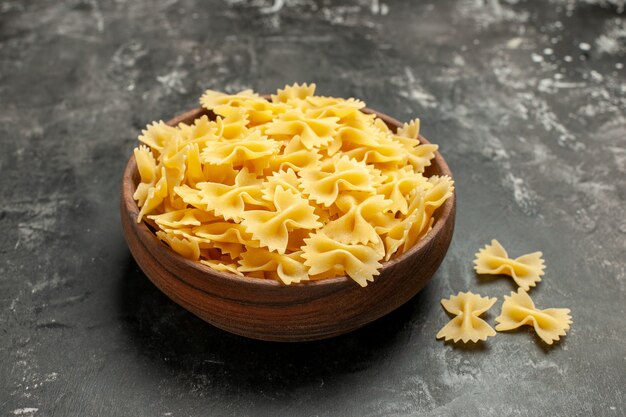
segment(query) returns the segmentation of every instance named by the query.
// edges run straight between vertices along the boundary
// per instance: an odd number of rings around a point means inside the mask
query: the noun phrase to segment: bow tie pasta
[[[394,132],[375,115],[362,112],[366,104],[359,100],[316,96],[314,84],[295,84],[281,89],[267,99],[250,90],[231,95],[209,90],[199,99],[206,113],[190,124],[171,126],[159,121],[148,125],[139,137],[140,144],[134,152],[140,180],[134,195],[140,210],[137,222],[147,221],[162,241],[179,254],[220,272],[257,278],[273,279],[288,284],[347,275],[362,287],[374,280],[384,262],[405,253],[429,232],[434,222],[434,213],[454,192],[453,180],[448,177],[424,177],[424,171],[435,156],[437,145],[420,143],[417,118]]]
[[[501,244],[497,240],[493,239],[490,245],[487,245],[476,254],[476,258],[474,262],[476,272],[480,274],[500,274],[509,275],[514,281],[519,286],[525,291],[527,291],[541,281],[541,278],[544,273],[545,266],[542,257],[542,252],[535,252],[512,259]]]
[[[474,342],[483,341],[496,334],[492,327],[483,320],[478,317],[486,312],[496,302],[496,298],[483,297],[477,294],[470,292],[460,292],[447,299],[440,300],[446,311],[456,316],[452,320],[441,329],[436,336],[437,340],[443,338],[447,341],[452,340],[457,343],[460,340],[466,343],[470,341]]]
[[[496,329],[498,332],[512,330],[524,325],[532,326],[537,334],[546,344],[551,345],[561,337],[566,335],[566,331],[569,330],[572,320],[570,313],[570,309],[564,308],[551,308],[542,310],[537,308],[527,292],[520,287],[517,292],[512,292],[509,296],[505,296],[501,314],[496,319],[497,324]]]

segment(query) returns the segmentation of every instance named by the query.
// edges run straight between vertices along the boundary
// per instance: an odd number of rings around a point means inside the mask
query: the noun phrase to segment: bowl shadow
[[[428,305],[426,291],[422,291],[395,311],[353,332],[328,339],[309,342],[266,342],[234,335],[208,324],[172,301],[151,283],[129,254],[126,270],[120,284],[119,308],[124,326],[137,350],[148,357],[151,362],[166,367],[174,374],[188,376],[191,381],[211,379],[212,385],[236,388],[257,392],[297,389],[298,387],[343,374],[351,373],[382,365],[410,339],[412,321],[424,314]]]

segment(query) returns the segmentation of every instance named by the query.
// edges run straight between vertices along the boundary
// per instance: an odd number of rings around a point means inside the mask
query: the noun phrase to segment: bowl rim
[[[122,203],[127,211],[121,215],[130,216],[131,223],[138,233],[144,236],[143,242],[146,250],[155,250],[159,252],[157,256],[164,256],[174,263],[178,263],[202,273],[236,283],[242,282],[267,288],[275,287],[304,287],[337,286],[356,285],[353,279],[346,275],[318,280],[304,281],[287,285],[276,280],[237,275],[233,273],[218,271],[197,261],[191,260],[183,257],[164,244],[148,226],[146,219],[137,224],[136,219],[140,210],[136,202],[132,197],[137,186],[134,180],[137,170],[135,156],[131,154],[123,172],[122,183]],[[380,274],[374,277],[374,281],[382,275],[383,270],[390,268],[404,261],[429,246],[430,242],[442,231],[446,223],[455,220],[450,216],[455,206],[456,193],[454,190],[451,196],[435,212],[435,221],[432,229],[419,241],[406,252],[397,257],[384,262],[379,270]],[[198,107],[180,114],[167,121],[166,125],[175,126],[190,118],[195,119],[204,115],[211,115],[210,111],[201,107]],[[400,128],[403,124],[396,119],[367,107],[360,110],[366,113],[375,115],[391,127]],[[430,166],[437,164],[441,175],[446,175],[454,179],[448,165],[442,155],[437,150]],[[418,135],[421,144],[431,144],[424,136]],[[144,244],[151,239],[156,245],[149,247]]]

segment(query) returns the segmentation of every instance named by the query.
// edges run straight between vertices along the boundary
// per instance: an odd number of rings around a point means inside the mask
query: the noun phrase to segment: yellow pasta
[[[387,200],[381,195],[370,195],[360,196],[357,194],[346,194],[339,197],[335,203],[337,207],[341,210],[343,214],[335,220],[330,220],[322,229],[325,234],[341,243],[354,244],[362,243],[377,242],[380,238],[374,226],[370,223],[370,219],[377,213],[385,212],[389,206],[391,202]]]
[[[415,195],[410,207],[411,211],[409,215],[403,220],[390,229],[386,237],[387,253],[386,258],[387,260],[396,253],[396,251],[404,252],[414,245],[414,243],[421,239],[426,232],[430,230],[432,219],[428,217],[425,211],[425,206],[426,196],[424,192],[420,192]]]
[[[321,274],[331,270],[344,272],[364,288],[368,281],[373,281],[373,277],[380,274],[378,270],[382,265],[379,262],[382,257],[379,251],[370,246],[359,244],[354,245],[341,243],[325,235],[321,231],[305,240],[302,257],[307,260],[303,263],[309,268],[309,274],[314,275]]]
[[[277,103],[289,103],[295,101],[304,100],[309,97],[313,96],[316,87],[315,84],[308,85],[304,83],[300,85],[296,83],[291,86],[285,86],[284,89],[278,89],[277,94],[271,96],[272,102]]]
[[[457,343],[460,340],[465,343],[470,341],[477,342],[481,340],[485,341],[488,337],[495,336],[496,333],[491,326],[479,317],[489,309],[496,302],[496,298],[480,297],[482,296],[469,292],[459,292],[456,296],[454,295],[447,299],[440,300],[445,310],[456,316],[439,331],[436,336],[437,340],[443,338],[447,341],[452,340]]]
[[[404,138],[411,139],[415,140],[415,146],[419,144],[419,140],[418,140],[420,129],[420,119],[414,119],[404,124],[398,129],[396,133],[398,137],[399,136]]]
[[[199,260],[200,254],[200,248],[198,243],[196,240],[183,237],[178,237],[170,233],[167,233],[161,230],[157,231],[157,236],[162,240],[166,242],[174,251],[178,253],[184,257],[194,260]]]
[[[161,176],[155,185],[147,187],[145,191],[145,196],[142,196],[144,201],[141,207],[141,209],[138,215],[138,221],[141,221],[144,215],[157,209],[161,205],[168,194],[167,180],[165,174],[165,169],[164,166],[161,170]]]
[[[194,236],[213,247],[220,249],[222,253],[226,253],[236,258],[246,248],[256,248],[260,246],[259,241],[254,239],[252,236],[242,224],[226,222],[227,221],[217,221],[196,227],[191,232]]]
[[[243,136],[248,132],[247,126],[249,123],[248,116],[244,108],[230,108],[230,111],[226,111],[224,107],[217,109],[213,109],[221,112],[222,114],[217,116],[216,123],[217,137],[220,139],[229,140],[241,138]]]
[[[426,186],[427,179],[420,174],[414,172],[410,167],[404,167],[403,169],[399,169],[384,171],[382,175],[384,179],[382,183],[377,188],[377,192],[383,195],[392,202],[389,209],[394,212],[399,212],[405,215],[408,213],[409,205],[409,196],[415,190]]]
[[[185,177],[186,165],[185,161],[188,148],[187,146],[182,146],[178,137],[167,143],[162,150],[161,159],[167,186],[167,197],[164,201],[167,210],[175,210],[185,208],[185,204],[175,192],[174,194],[174,188],[181,185]]]
[[[197,119],[196,119],[192,125],[188,125],[184,123],[179,123],[178,128],[184,144],[189,144],[193,143],[204,146],[208,141],[217,141],[219,137],[218,132],[217,124],[210,121],[206,115],[204,115]]]
[[[299,183],[298,177],[291,167],[286,170],[282,170],[274,172],[266,178],[266,180],[262,185],[263,198],[270,201],[273,201],[277,187],[279,186],[286,190],[290,191],[295,194],[300,194]]]
[[[419,120],[410,121],[395,133],[376,115],[363,113],[364,103],[360,100],[315,96],[315,84],[295,84],[279,90],[268,100],[249,89],[233,95],[207,90],[200,98],[201,105],[215,116],[214,121],[204,114],[189,124],[182,123],[174,127],[158,122],[148,125],[139,137],[140,144],[134,152],[140,178],[134,196],[140,209],[137,222],[147,219],[157,230],[157,236],[177,253],[218,271],[262,279],[275,279],[286,285],[347,275],[363,287],[378,275],[383,261],[406,252],[428,233],[434,222],[434,212],[452,195],[454,188],[451,178],[423,175],[435,155],[436,145],[424,145],[419,142]]]
[[[280,280],[286,284],[297,283],[308,280],[309,276],[307,268],[304,264],[301,256],[302,252],[299,251],[288,254],[281,254],[261,249],[250,249],[241,255],[239,271],[246,272],[259,271],[276,272]]]
[[[211,146],[204,149],[201,154],[202,162],[212,165],[217,165],[250,166],[250,171],[257,172],[268,166],[270,161],[274,155],[278,153],[279,144],[276,141],[265,138],[258,130],[252,132],[240,140],[232,140],[216,143]]]
[[[203,167],[200,156],[200,149],[198,143],[192,143],[187,146],[186,163],[186,170],[184,178],[185,182],[189,185],[193,187],[199,182],[203,182],[207,180]]]
[[[154,221],[162,228],[184,228],[194,226],[199,226],[204,223],[215,221],[219,219],[209,212],[191,208],[186,208],[184,209],[167,212],[157,215],[149,215],[148,218]]]
[[[309,195],[311,199],[327,207],[334,203],[341,191],[353,191],[375,193],[375,187],[380,176],[379,171],[376,170],[362,162],[358,162],[345,156],[341,157],[336,156],[323,162],[318,166],[300,172],[300,182],[305,193]]]
[[[359,100],[351,98],[346,100],[341,98],[318,96],[310,96],[306,98],[306,104],[303,105],[307,114],[317,117],[338,117],[342,125],[349,126],[367,126],[367,124],[361,124],[356,121],[364,121],[375,117],[358,111],[365,107],[365,103]]]
[[[222,216],[227,220],[233,220],[238,221],[244,211],[247,204],[257,206],[264,206],[268,203],[262,199],[262,192],[260,186],[261,180],[257,179],[255,175],[248,172],[247,168],[242,168],[237,175],[233,185],[228,185],[212,182],[198,183],[194,189],[188,186],[177,187],[173,190],[179,195],[186,204],[208,211],[213,211],[216,216]]]
[[[145,130],[142,130],[142,135],[139,136],[139,140],[151,148],[154,152],[159,153],[166,143],[170,142],[175,137],[179,134],[179,129],[167,125],[162,121],[155,122],[147,126]]]
[[[284,255],[288,243],[289,231],[296,229],[316,229],[322,226],[314,212],[314,208],[309,204],[308,200],[299,195],[285,189],[280,185],[275,189],[273,203],[276,210],[249,210],[242,213],[243,219],[242,223],[254,238],[258,240],[271,251],[276,251]]]
[[[240,107],[250,100],[254,100],[259,98],[259,95],[250,90],[245,90],[234,95],[230,95],[220,92],[212,90],[206,90],[204,94],[201,96],[200,101],[201,105],[205,108],[211,110],[219,106],[226,105],[233,107]]]
[[[514,259],[509,258],[507,252],[497,240],[493,239],[491,245],[487,245],[476,254],[476,258],[474,262],[476,272],[480,274],[503,274],[511,276],[515,283],[525,291],[527,291],[541,281],[541,277],[544,273],[545,266],[542,257],[542,252],[536,252],[524,255]]]
[[[431,161],[434,157],[437,150],[438,146],[434,144],[420,144],[419,138],[420,123],[420,119],[416,119],[404,124],[396,133],[395,139],[400,142],[407,153],[408,160],[416,172],[423,172],[427,166],[431,166]]]
[[[336,135],[337,124],[338,118],[331,117],[321,118],[315,118],[309,117],[302,113],[297,111],[290,111],[279,116],[277,120],[272,121],[264,131],[267,135],[278,140],[290,140],[295,136],[299,137],[300,143],[308,150],[325,147],[333,140],[333,136]]]
[[[142,145],[134,149],[134,154],[140,176],[140,182],[137,187],[133,197],[138,202],[139,206],[143,206],[145,204],[149,191],[155,184],[158,176],[157,163],[151,151],[148,147]]]
[[[569,309],[565,308],[553,308],[541,310],[536,308],[528,293],[520,287],[517,292],[513,292],[508,296],[504,296],[505,300],[502,306],[502,310],[501,315],[496,318],[497,325],[495,330],[500,331],[512,330],[524,325],[528,325],[533,326],[537,334],[546,344],[551,345],[565,335],[572,322]]]
[[[239,276],[245,276],[242,272],[238,270],[237,264],[211,259],[205,260],[207,259],[203,259],[199,261],[205,265],[213,269],[221,272],[225,272],[232,273]]]
[[[307,168],[311,168],[317,165],[321,159],[321,155],[315,150],[311,151],[302,148],[298,149],[289,149],[289,145],[287,145],[282,154],[276,155],[270,162],[269,168],[270,172],[288,169],[292,169],[297,172]]]

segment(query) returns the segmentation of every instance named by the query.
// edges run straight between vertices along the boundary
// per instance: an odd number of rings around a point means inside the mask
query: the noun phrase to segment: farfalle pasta
[[[336,274],[340,274],[344,273],[348,275],[364,288],[368,281],[373,281],[373,277],[380,274],[378,270],[382,265],[378,262],[382,259],[382,251],[378,248],[369,245],[357,244],[348,244],[342,243],[325,235],[323,232],[316,232],[309,239],[304,239],[303,254],[302,256],[305,260],[304,264],[309,268],[309,275],[315,275],[322,274],[332,271]]]
[[[356,161],[345,156],[340,157],[334,156],[313,167],[309,168],[300,172],[300,181],[303,191],[314,201],[327,207],[331,207],[342,192],[364,192],[374,194],[376,193],[375,186],[381,179],[379,171],[364,163]]]
[[[280,254],[285,254],[289,238],[289,232],[295,229],[315,230],[321,227],[322,223],[318,221],[319,217],[314,212],[314,207],[309,204],[307,199],[301,195],[285,189],[279,185],[275,190],[273,202],[274,210],[245,210],[242,214],[242,224],[251,235],[260,241],[263,246]]]
[[[140,179],[134,197],[140,209],[137,221],[147,220],[162,241],[179,254],[221,272],[243,276],[278,280],[286,285],[347,275],[363,287],[378,275],[383,262],[405,253],[432,229],[434,212],[454,193],[453,180],[448,177],[424,177],[424,171],[434,157],[438,146],[419,142],[419,120],[411,121],[395,132],[376,116],[362,111],[366,104],[356,99],[315,96],[315,84],[295,84],[278,90],[269,100],[249,90],[231,95],[209,90],[202,95],[200,103],[215,119],[203,115],[190,124],[171,126],[159,121],[148,125],[139,137],[141,143],[134,152]]]
[[[507,252],[497,240],[493,239],[490,245],[487,245],[476,254],[475,265],[475,269],[478,274],[504,274],[510,276],[518,286],[527,291],[541,281],[541,277],[544,273],[545,266],[542,257],[542,252],[535,252],[518,257],[514,259],[509,258]]]
[[[452,340],[457,343],[460,340],[466,343],[470,341],[474,342],[483,341],[496,334],[493,328],[483,320],[478,317],[486,312],[496,302],[497,298],[482,297],[471,292],[460,292],[447,299],[440,300],[445,310],[451,314],[456,315],[436,335],[436,339]]]
[[[565,335],[572,322],[570,314],[570,309],[564,308],[552,308],[541,310],[536,308],[534,303],[528,294],[520,287],[517,292],[512,292],[509,296],[505,296],[502,308],[501,315],[496,318],[497,325],[496,331],[506,331],[515,329],[524,325],[532,326],[537,334],[546,344],[551,345]]]

